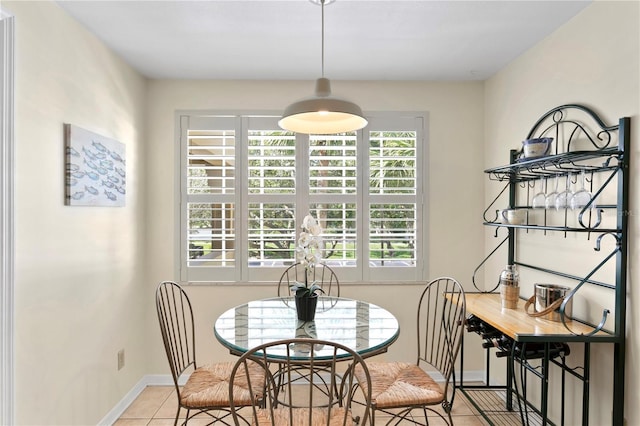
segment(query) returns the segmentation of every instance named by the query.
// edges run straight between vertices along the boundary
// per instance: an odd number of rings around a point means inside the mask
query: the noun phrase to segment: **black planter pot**
[[[295,297],[296,308],[297,314],[298,319],[304,321],[310,321],[314,320],[318,298],[317,294],[311,296]]]

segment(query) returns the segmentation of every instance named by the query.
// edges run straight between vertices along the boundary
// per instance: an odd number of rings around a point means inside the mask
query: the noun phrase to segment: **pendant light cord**
[[[325,0],[320,0],[321,2],[321,23],[322,27],[321,36],[322,40],[321,45],[321,75],[323,79],[324,77],[324,25],[324,12]]]

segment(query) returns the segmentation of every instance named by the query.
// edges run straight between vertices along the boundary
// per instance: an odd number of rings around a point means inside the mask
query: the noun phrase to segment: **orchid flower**
[[[320,287],[313,283],[309,288],[308,279],[308,274],[314,269],[316,265],[322,262],[322,239],[321,237],[322,229],[314,217],[309,214],[303,218],[302,231],[299,236],[298,243],[296,249],[296,259],[305,267],[305,280],[304,285],[301,283],[297,283],[291,286],[291,291],[299,295],[309,294],[310,295],[315,294],[315,291],[322,291]]]

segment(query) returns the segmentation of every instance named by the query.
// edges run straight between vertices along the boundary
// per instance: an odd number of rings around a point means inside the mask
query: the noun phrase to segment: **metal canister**
[[[507,286],[519,286],[519,273],[517,270],[515,265],[507,265],[505,269],[501,272],[500,279],[500,284]]]
[[[553,284],[535,284],[535,310],[538,312],[542,312],[556,302],[565,298],[572,289],[569,287]],[[560,305],[557,308],[541,317],[542,318],[554,321],[561,322]],[[572,313],[572,304],[573,300],[569,300],[565,306],[564,315],[570,320]]]
[[[519,296],[519,274],[515,266],[516,265],[507,265],[505,269],[501,272],[500,279],[500,289],[502,308],[509,309],[516,309]]]

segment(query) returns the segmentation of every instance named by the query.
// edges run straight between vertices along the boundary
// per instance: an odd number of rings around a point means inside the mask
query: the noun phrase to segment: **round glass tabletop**
[[[376,305],[363,301],[340,298],[319,296],[315,319],[308,322],[298,320],[293,296],[252,301],[228,310],[217,319],[214,326],[214,331],[217,339],[234,354],[242,354],[250,348],[272,341],[302,337],[306,337],[340,343],[355,350],[363,357],[372,356],[385,351],[399,336],[399,325],[397,319],[389,311]],[[301,345],[296,348],[292,348],[295,356],[301,359],[308,358],[311,349],[309,345]],[[324,357],[330,358],[334,355],[329,351],[323,355],[323,347],[313,347],[315,358]]]

